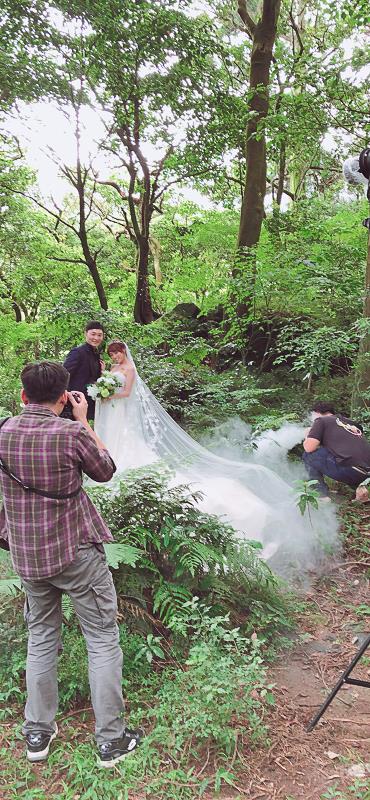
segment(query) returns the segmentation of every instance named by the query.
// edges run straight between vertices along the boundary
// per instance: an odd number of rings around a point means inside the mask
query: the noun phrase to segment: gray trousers
[[[57,662],[62,620],[61,599],[64,592],[71,598],[87,647],[91,696],[96,722],[95,733],[98,744],[121,737],[125,728],[123,717],[124,705],[122,694],[122,652],[120,648],[117,621],[117,599],[112,577],[107,565],[105,555],[91,544],[79,547],[75,560],[61,573],[48,579],[34,581],[22,580],[26,593],[26,619],[29,630],[26,676],[27,688],[27,699],[23,729],[24,734],[34,731],[54,732],[54,721],[58,707]]]

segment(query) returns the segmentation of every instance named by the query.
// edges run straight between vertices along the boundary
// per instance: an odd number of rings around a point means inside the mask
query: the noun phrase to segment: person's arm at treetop
[[[73,379],[80,366],[81,352],[77,346],[69,352],[64,362],[63,366],[66,368],[70,375],[71,379]]]
[[[319,418],[317,418],[308,432],[304,441],[303,446],[306,453],[312,453],[316,451],[320,446],[322,437],[322,420]]]
[[[356,490],[356,500],[363,503],[370,501],[370,476],[358,486]]]

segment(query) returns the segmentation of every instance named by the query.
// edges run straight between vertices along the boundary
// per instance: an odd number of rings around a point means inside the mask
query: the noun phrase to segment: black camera
[[[370,148],[368,147],[362,150],[359,156],[359,172],[368,180],[370,180]]]
[[[75,419],[73,415],[73,407],[69,399],[65,405],[63,410],[59,416],[62,418],[69,419],[73,421],[75,421]],[[78,393],[74,392],[71,393],[78,404],[80,402],[80,398]]]

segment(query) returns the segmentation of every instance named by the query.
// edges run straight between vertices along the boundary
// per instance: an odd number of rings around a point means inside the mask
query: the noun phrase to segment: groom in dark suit
[[[85,394],[88,404],[87,418],[93,421],[95,412],[95,403],[91,398],[87,396],[87,386],[97,380],[101,375],[104,364],[100,358],[99,350],[104,338],[104,329],[100,322],[96,321],[89,321],[85,328],[85,344],[73,348],[68,354],[64,364],[70,375],[69,391],[79,391]]]

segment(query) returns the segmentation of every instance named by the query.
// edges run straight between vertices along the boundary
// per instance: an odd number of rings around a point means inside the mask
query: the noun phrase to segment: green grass
[[[320,800],[370,800],[370,777],[357,780],[344,791],[338,788],[336,784],[329,788],[325,793],[320,796]]]
[[[130,726],[141,725],[146,731],[145,740],[136,755],[107,773],[96,766],[96,755],[91,712],[86,720],[82,712],[61,715],[60,734],[52,745],[50,757],[46,765],[29,765],[25,758],[20,722],[23,712],[21,706],[10,705],[6,710],[20,721],[6,727],[1,753],[4,785],[0,800],[34,800],[107,800],[120,798],[155,797],[159,800],[185,800],[199,796],[207,788],[217,792],[224,784],[237,786],[239,768],[237,742],[242,742],[243,752],[268,743],[267,732],[263,718],[274,699],[270,686],[265,684],[265,670],[258,639],[243,637],[238,629],[230,629],[226,617],[212,617],[194,601],[189,611],[189,625],[191,629],[181,662],[161,664],[157,658],[151,666],[147,657],[153,645],[147,642],[136,665],[126,670],[125,682]],[[60,670],[64,701],[68,695],[68,685],[72,696],[80,674],[83,686],[85,666],[80,648],[80,638],[75,629],[67,630],[68,652],[65,657],[65,671]],[[130,637],[124,631],[120,640],[127,655],[131,652],[125,648]],[[85,696],[79,698],[82,705],[89,706],[90,701]]]

